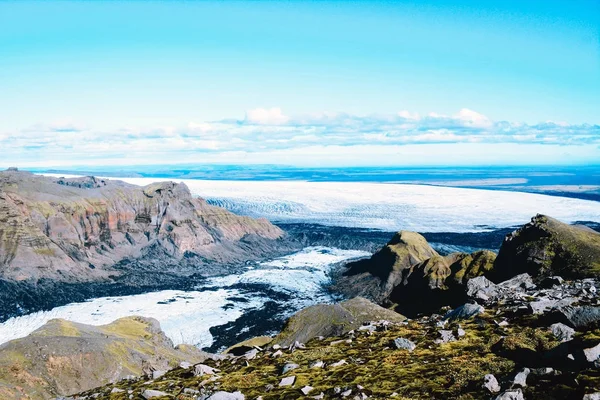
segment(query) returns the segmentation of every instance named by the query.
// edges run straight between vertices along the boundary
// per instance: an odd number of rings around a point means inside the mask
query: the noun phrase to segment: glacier
[[[410,230],[421,232],[479,232],[521,225],[528,222],[537,213],[549,215],[565,222],[588,221],[600,222],[600,203],[595,201],[521,192],[405,184],[358,182],[261,181],[239,181],[174,179],[186,184],[193,194],[204,198],[211,203],[224,207],[236,213],[256,217],[264,217],[274,222],[315,223],[334,226],[378,229],[387,231]],[[157,181],[157,178],[118,178],[133,184],[144,185]]]
[[[265,284],[272,290],[286,293],[292,299],[286,303],[286,314],[278,317],[282,320],[300,309],[315,303],[334,301],[324,287],[330,279],[328,273],[332,266],[343,261],[368,256],[369,252],[321,247],[310,247],[293,254],[250,266],[242,274],[211,278],[206,284],[191,291],[167,290],[136,295],[98,298],[79,303],[73,303],[46,311],[42,311],[9,319],[0,325],[0,344],[26,336],[52,319],[60,318],[80,323],[95,325],[107,324],[121,317],[139,315],[157,319],[166,335],[176,344],[191,344],[203,348],[211,346],[215,339],[209,329],[234,321],[248,311],[262,307],[268,301],[274,301],[257,289],[237,289],[233,286],[246,283]]]

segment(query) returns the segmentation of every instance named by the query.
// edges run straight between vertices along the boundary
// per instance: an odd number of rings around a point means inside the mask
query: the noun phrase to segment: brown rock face
[[[61,395],[68,395],[120,380],[130,376],[137,376],[155,371],[164,371],[178,366],[180,362],[199,363],[212,356],[193,347],[183,345],[175,347],[160,329],[159,322],[151,318],[133,317],[126,317],[104,326],[91,326],[57,319],[50,321],[27,337],[9,342],[0,346],[0,399],[49,399]]]
[[[249,245],[244,241],[274,241],[283,237],[284,233],[266,220],[258,220],[233,214],[223,209],[209,205],[202,199],[192,197],[186,185],[169,182],[163,182],[140,187],[118,181],[100,180],[92,177],[72,179],[44,177],[17,171],[0,172],[0,278],[16,281],[36,281],[43,278],[60,281],[75,282],[101,279],[119,273],[111,270],[111,266],[124,259],[135,258],[151,245],[158,245],[175,259],[193,254],[212,261],[223,262],[241,260]]]

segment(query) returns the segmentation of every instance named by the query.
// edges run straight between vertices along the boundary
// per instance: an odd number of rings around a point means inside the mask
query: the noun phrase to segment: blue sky
[[[181,1],[149,2],[0,2],[0,165],[47,166],[197,162],[283,163],[303,165],[351,165],[588,164],[600,161],[600,6],[598,1],[509,1],[340,2],[203,2]]]

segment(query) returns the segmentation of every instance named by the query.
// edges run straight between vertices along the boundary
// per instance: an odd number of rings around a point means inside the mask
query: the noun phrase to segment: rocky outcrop
[[[381,302],[389,296],[393,289],[403,281],[410,273],[411,267],[432,257],[439,256],[437,252],[429,245],[424,237],[418,233],[407,231],[400,231],[382,248],[370,258],[347,264],[347,270],[337,283],[337,289],[351,296],[362,296],[367,297],[377,302]]]
[[[90,295],[112,295],[126,293],[122,288],[132,287],[157,288],[174,287],[178,277],[213,274],[226,265],[239,266],[245,262],[288,252],[293,246],[286,239],[283,231],[266,220],[239,216],[221,208],[207,204],[203,199],[194,197],[183,183],[162,182],[140,187],[119,181],[103,180],[91,177],[69,179],[45,177],[18,171],[0,171],[0,320],[23,310],[28,311],[64,304],[63,300],[87,292],[90,283],[111,285],[118,280],[121,292],[92,286]]]
[[[318,336],[325,337],[338,336],[352,330],[357,329],[367,322],[383,320],[394,322],[406,321],[405,317],[393,311],[381,307],[363,298],[359,297],[336,304],[320,304],[309,307],[299,312],[290,318],[280,334],[273,340],[273,344],[278,344],[286,347],[292,345],[296,342],[303,343]]]
[[[499,282],[521,273],[528,273],[538,282],[549,276],[558,275],[562,277],[575,279],[597,277],[600,273],[600,234],[588,227],[575,225],[569,225],[547,216],[537,215],[530,222],[506,237],[500,249],[494,271],[490,276],[491,281]]]
[[[346,270],[333,287],[349,296],[361,295],[379,303],[388,305],[396,304],[396,310],[408,316],[413,316],[422,312],[432,312],[444,305],[457,305],[466,300],[465,285],[469,279],[489,273],[493,268],[496,253],[486,250],[478,251],[471,254],[461,253],[454,253],[444,256],[438,254],[419,233],[403,231],[396,234],[388,244],[370,258],[349,263]]]
[[[25,338],[12,341],[0,346],[0,399],[47,399],[62,395],[68,395],[127,378],[146,374],[157,376],[177,366],[183,361],[191,363],[202,362],[211,356],[191,346],[181,346],[175,347],[160,329],[158,320],[139,317],[127,317],[103,326],[91,326],[57,319],[52,320]]]

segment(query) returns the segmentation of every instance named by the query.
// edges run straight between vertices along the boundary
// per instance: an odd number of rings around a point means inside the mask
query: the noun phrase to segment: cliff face
[[[238,216],[218,207],[208,205],[204,200],[192,197],[187,187],[183,184],[164,182],[139,187],[118,181],[100,180],[93,177],[70,179],[44,177],[17,171],[0,172],[0,278],[16,281],[36,281],[43,278],[60,281],[73,282],[103,279],[119,273],[110,268],[121,260],[139,257],[143,251],[151,246],[158,246],[171,257],[178,259],[191,255],[218,262],[233,262],[241,259],[247,244],[253,241],[275,241],[285,234],[267,221]]]
[[[70,322],[65,320],[52,320],[25,338],[12,341],[0,346],[0,399],[47,399],[62,395],[67,395],[124,379],[130,376],[138,376],[144,373],[152,375],[153,371],[165,371],[177,366],[183,361],[192,363],[204,361],[209,355],[191,346],[180,346],[174,348],[171,341],[165,336],[156,320],[138,317],[127,317],[103,326],[92,326]]]

